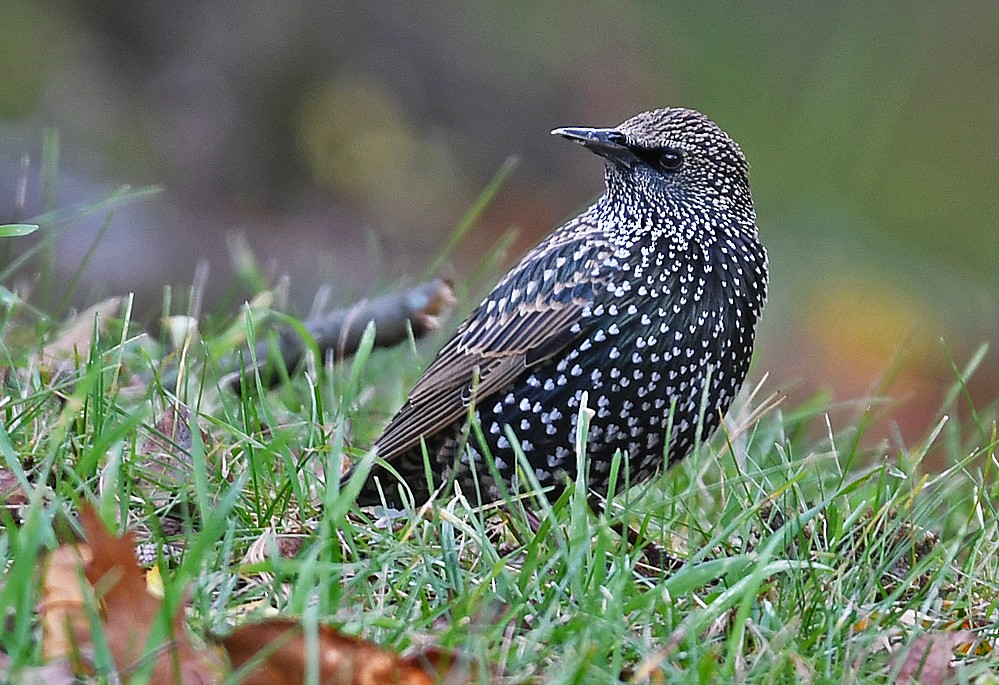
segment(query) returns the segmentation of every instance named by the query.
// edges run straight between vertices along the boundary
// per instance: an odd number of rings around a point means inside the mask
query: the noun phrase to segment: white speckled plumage
[[[424,442],[438,484],[454,477],[469,497],[478,491],[486,502],[502,494],[481,453],[487,448],[507,491],[515,477],[517,459],[504,427],[511,427],[538,479],[555,497],[577,468],[574,441],[581,397],[586,391],[592,415],[587,443],[588,485],[595,493],[607,493],[611,459],[618,448],[627,455],[628,483],[640,482],[687,455],[697,440],[709,437],[745,379],[753,348],[756,325],[766,299],[768,257],[758,238],[745,158],[736,143],[710,120],[691,109],[667,108],[639,114],[614,129],[559,129],[554,132],[579,142],[606,158],[606,193],[586,211],[552,233],[521,260],[470,315],[416,383],[406,402],[374,444],[380,456],[403,477],[418,504],[429,497],[423,460]],[[395,479],[383,466],[375,466],[357,500],[364,505],[402,502]],[[468,406],[472,402],[486,445],[471,437],[466,446]]]

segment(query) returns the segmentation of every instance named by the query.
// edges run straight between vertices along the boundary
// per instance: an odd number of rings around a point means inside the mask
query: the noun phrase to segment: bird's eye
[[[678,170],[682,167],[684,160],[684,156],[680,151],[674,150],[665,150],[658,159],[658,165],[663,171],[670,172],[674,172]]]
[[[647,147],[631,146],[632,152],[650,167],[663,174],[674,174],[684,166],[685,158],[683,151],[673,147]]]

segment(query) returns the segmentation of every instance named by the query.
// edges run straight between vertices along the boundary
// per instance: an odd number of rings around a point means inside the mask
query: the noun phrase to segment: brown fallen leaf
[[[42,657],[47,662],[64,658],[74,665],[74,670],[79,673],[84,671],[81,652],[89,652],[91,644],[90,623],[86,615],[81,567],[91,559],[91,551],[88,545],[63,545],[49,554],[44,566],[41,599],[38,608],[43,634]]]
[[[42,580],[42,600],[39,607],[43,630],[43,652],[48,668],[37,672],[41,677],[70,683],[72,676],[90,675],[93,647],[90,591],[100,606],[104,639],[122,681],[145,671],[150,685],[216,685],[228,675],[217,647],[195,647],[185,632],[182,607],[173,615],[168,638],[161,644],[146,644],[162,619],[162,601],[147,590],[147,577],[136,561],[134,534],[130,532],[118,538],[106,529],[93,507],[85,503],[79,516],[89,545],[63,545],[48,557]],[[457,685],[480,682],[477,664],[457,653],[435,646],[403,657],[360,638],[344,635],[329,626],[318,627],[320,681],[325,685]],[[301,623],[284,618],[243,626],[221,642],[235,667],[241,670],[239,682],[254,685],[304,682],[306,671],[306,638]]]
[[[435,646],[429,646],[417,652],[402,656],[399,661],[405,666],[425,672],[431,683],[445,685],[462,685],[481,682],[478,677],[479,673],[476,663],[467,657],[451,650]]]
[[[319,656],[319,682],[323,685],[433,685],[439,683],[455,685],[478,682],[476,666],[467,659],[447,650],[433,648],[420,653],[401,657],[361,638],[345,635],[328,626],[318,626]],[[240,671],[242,685],[298,685],[304,681],[306,670],[306,638],[300,623],[284,618],[241,626],[220,641],[228,653],[234,670]]]
[[[184,404],[177,401],[171,403],[156,422],[155,429],[143,442],[138,451],[143,454],[150,454],[158,452],[172,452],[176,451],[189,452],[193,447],[192,423],[190,411]],[[201,427],[202,441],[207,444],[209,437],[206,431]]]
[[[95,320],[99,331],[104,332],[109,319],[113,318],[119,311],[123,298],[113,297],[94,305],[78,314],[60,328],[57,336],[45,342],[41,356],[36,356],[34,361],[54,375],[59,375],[71,369],[74,355],[84,360],[89,356],[94,334]]]
[[[4,467],[0,467],[0,506],[13,509],[29,503],[29,498],[13,471]]]
[[[895,665],[901,664],[896,682],[901,685],[916,683],[923,685],[940,685],[951,680],[954,674],[952,663],[954,649],[960,645],[974,643],[977,638],[971,631],[963,630],[954,632],[933,631],[920,635],[907,647],[903,647],[893,661]]]
[[[264,530],[261,534],[248,548],[242,561],[242,565],[253,565],[264,561],[270,554],[272,550],[276,550],[283,559],[293,559],[301,550],[307,539],[307,535],[303,533],[279,533],[273,526]],[[252,574],[248,581],[268,585],[273,582],[274,576],[266,571],[260,571]]]
[[[92,551],[92,560],[85,566],[85,574],[102,604],[105,624],[104,630],[109,650],[120,673],[126,679],[154,658],[155,662],[149,681],[150,685],[173,685],[177,683],[205,685],[221,681],[221,663],[212,650],[195,648],[186,635],[181,607],[173,617],[169,642],[162,645],[146,645],[160,611],[161,601],[146,590],[145,574],[136,561],[134,536],[131,532],[117,538],[106,529],[94,509],[86,504],[81,511],[81,521]]]
[[[17,685],[76,685],[80,682],[68,661],[64,659],[60,659],[45,664],[41,666],[24,668],[19,669],[13,677],[6,672],[6,668],[0,663],[0,682],[7,683],[17,683]]]
[[[135,451],[135,459],[141,460],[143,468],[140,486],[154,506],[161,506],[175,498],[177,490],[182,488],[191,480],[193,465],[191,451],[194,445],[192,429],[197,428],[200,432],[203,446],[210,446],[210,436],[199,424],[196,417],[191,417],[191,411],[179,401],[169,405],[156,422],[155,427]]]

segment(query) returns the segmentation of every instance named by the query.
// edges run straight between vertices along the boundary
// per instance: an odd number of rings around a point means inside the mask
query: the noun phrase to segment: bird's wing
[[[550,359],[587,331],[581,314],[600,292],[601,281],[595,270],[609,255],[611,248],[597,240],[592,232],[576,229],[568,238],[562,229],[537,247],[498,284],[496,288],[459,328],[455,336],[444,347],[414,386],[407,401],[375,442],[379,455],[387,461],[419,445],[421,438],[428,438],[464,417],[472,400],[482,401],[504,388],[528,370]],[[582,256],[568,270],[563,262],[568,253]]]

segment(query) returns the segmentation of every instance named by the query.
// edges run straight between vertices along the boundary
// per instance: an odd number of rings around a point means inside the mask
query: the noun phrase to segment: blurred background
[[[330,283],[341,302],[420,277],[468,206],[510,154],[521,162],[445,269],[458,278],[473,271],[491,245],[512,226],[520,230],[505,265],[601,191],[600,161],[548,132],[561,125],[614,125],[642,110],[668,105],[691,106],[709,115],[739,142],[747,155],[762,234],[772,259],[772,289],[752,376],[800,401],[822,390],[854,414],[873,393],[889,397],[878,432],[905,445],[925,436],[956,373],[984,342],[994,345],[967,388],[980,410],[994,405],[999,392],[999,27],[999,4],[902,2],[662,3],[405,3],[273,1],[138,3],[119,0],[5,2],[0,30],[0,223],[30,218],[44,208],[94,202],[121,184],[160,184],[165,192],[67,225],[51,258],[59,274],[72,274],[100,232],[105,231],[73,296],[81,306],[107,294],[137,293],[137,308],[155,322],[165,285],[190,286],[198,259],[208,259],[210,298],[231,285],[228,236],[243,235],[259,259],[290,275],[292,301],[302,312],[321,283]],[[58,194],[44,198],[41,159],[53,146],[58,132]],[[9,242],[2,255],[6,264],[18,254],[18,243]]]

